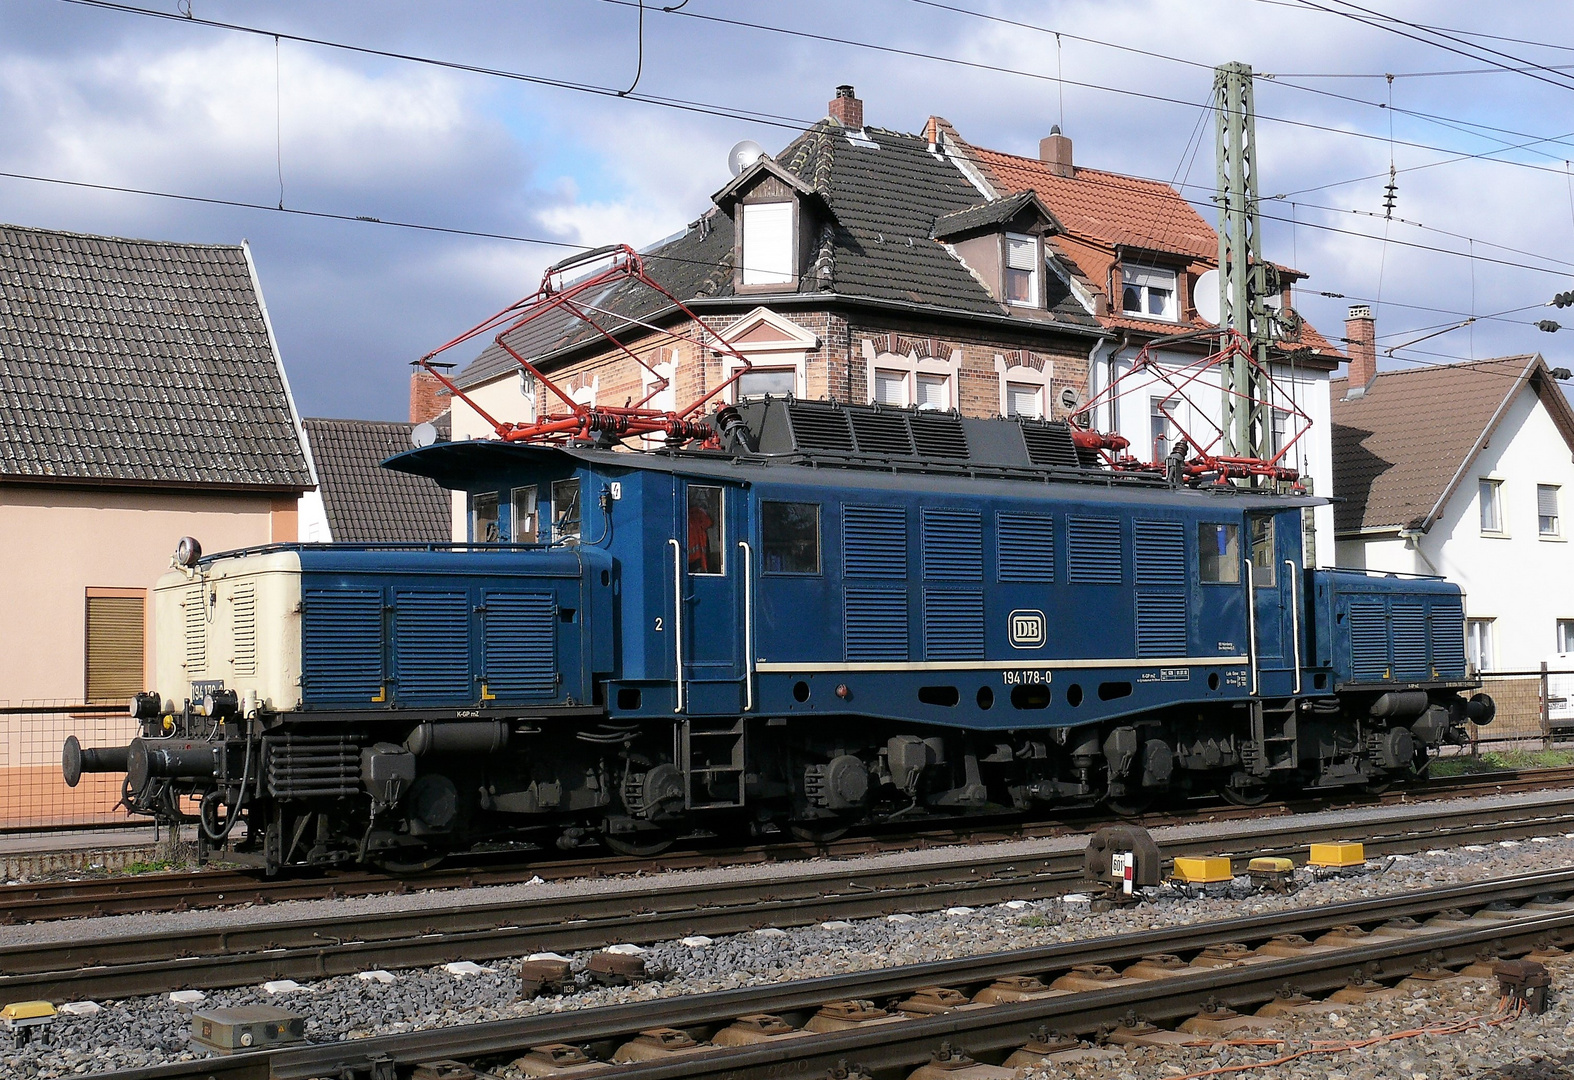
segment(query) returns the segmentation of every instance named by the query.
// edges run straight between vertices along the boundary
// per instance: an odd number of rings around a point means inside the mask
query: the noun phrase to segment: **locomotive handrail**
[[[683,713],[685,706],[685,696],[683,634],[683,547],[677,539],[669,538],[668,543],[674,551],[674,605],[673,628],[675,644],[675,690],[676,702],[675,713]]]
[[[744,634],[745,660],[745,712],[752,712],[754,708],[755,651],[754,641],[752,583],[753,572],[752,565],[752,550],[747,541],[739,541],[738,545],[743,554]]]
[[[1259,692],[1258,656],[1256,635],[1257,631],[1257,623],[1255,607],[1256,592],[1255,579],[1255,565],[1249,562],[1247,568],[1246,577],[1248,604],[1248,655],[1250,675],[1250,694],[1255,697]]]
[[[1287,559],[1284,564],[1288,571],[1291,589],[1292,650],[1294,673],[1293,693],[1298,696],[1302,690],[1302,662],[1300,640],[1299,590],[1302,584],[1299,573],[1293,560]]]

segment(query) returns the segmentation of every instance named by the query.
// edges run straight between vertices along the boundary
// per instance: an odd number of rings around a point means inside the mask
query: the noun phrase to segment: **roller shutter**
[[[145,601],[143,597],[107,596],[90,596],[86,598],[85,651],[86,699],[89,703],[109,703],[126,700],[144,690],[145,646]]]

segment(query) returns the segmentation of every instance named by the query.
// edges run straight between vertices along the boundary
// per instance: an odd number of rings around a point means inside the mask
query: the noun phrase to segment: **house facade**
[[[41,705],[118,704],[150,685],[153,657],[147,593],[183,535],[195,536],[210,551],[296,539],[299,495],[313,484],[293,404],[248,247],[151,242],[0,226],[0,550],[0,594],[7,617],[0,621],[0,698],[12,711]],[[13,717],[0,728],[0,796],[19,790],[16,776],[43,768],[57,790],[60,739],[79,726],[68,717],[24,726]]]
[[[950,409],[977,416],[1010,414],[1060,419],[1081,399],[1092,346],[1110,336],[1068,283],[1074,275],[1049,244],[1060,225],[1032,193],[1005,199],[982,195],[957,158],[926,133],[909,134],[868,126],[849,86],[830,103],[829,115],[774,157],[763,157],[713,195],[714,206],[675,237],[643,253],[645,269],[696,314],[696,326],[648,289],[621,289],[594,301],[593,313],[668,384],[649,403],[657,408],[681,408],[731,379],[738,361],[708,344],[712,335],[748,358],[750,369],[724,392],[729,400],[768,394]],[[542,319],[509,343],[578,402],[620,405],[645,399],[657,385],[653,377],[578,321]],[[458,374],[456,383],[482,410],[516,423],[566,407],[524,376],[516,362],[494,344]],[[451,414],[454,439],[492,437],[493,429],[465,401],[455,398]],[[478,536],[475,508],[456,493],[452,521],[455,540]],[[657,324],[689,340],[650,333],[640,323]]]
[[[1574,498],[1574,412],[1539,354],[1379,373],[1353,358],[1351,378],[1333,382],[1336,515],[1339,563],[1378,571],[1444,575],[1461,586],[1466,594],[1467,654],[1474,669],[1483,672],[1535,671],[1553,653],[1574,650],[1574,562],[1570,546],[1569,500]]]
[[[1072,141],[1056,128],[1040,144],[1039,157],[1026,157],[968,145],[943,118],[929,120],[940,141],[968,164],[980,190],[998,198],[1032,190],[1061,226],[1046,242],[1076,274],[1070,284],[1111,335],[1089,354],[1087,395],[1096,402],[1093,425],[1125,435],[1138,459],[1159,462],[1183,433],[1205,445],[1219,433],[1223,401],[1218,371],[1198,367],[1216,346],[1216,325],[1199,313],[1198,282],[1218,265],[1218,235],[1186,200],[1169,184],[1076,165]],[[1332,470],[1328,380],[1345,356],[1312,326],[1292,315],[1293,334],[1278,338],[1270,354],[1270,454],[1283,453],[1282,464],[1297,471],[1314,494],[1330,491]],[[1331,565],[1334,551],[1332,507],[1312,511],[1305,550],[1308,564]],[[1305,275],[1276,265],[1279,291],[1273,306],[1282,312],[1294,312],[1294,287]],[[1145,345],[1149,348],[1146,366],[1132,374]],[[1118,383],[1118,395],[1105,393]]]

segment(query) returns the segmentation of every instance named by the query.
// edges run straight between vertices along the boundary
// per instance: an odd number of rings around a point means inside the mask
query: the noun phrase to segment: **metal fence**
[[[1480,745],[1505,742],[1521,742],[1539,740],[1547,747],[1560,738],[1574,737],[1574,670],[1551,669],[1544,662],[1538,670],[1481,672],[1482,691],[1492,697],[1497,707],[1496,717],[1488,727],[1470,726],[1473,743]]]
[[[84,747],[124,746],[139,730],[125,705],[89,705],[55,702],[31,702],[18,706],[0,705],[0,835],[98,828],[148,824],[144,819],[131,819],[119,808],[124,774],[85,774],[76,788],[66,786],[61,773],[61,749],[66,736],[75,734]]]

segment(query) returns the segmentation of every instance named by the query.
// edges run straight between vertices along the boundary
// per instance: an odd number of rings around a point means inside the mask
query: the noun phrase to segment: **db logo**
[[[1041,647],[1047,642],[1047,625],[1043,611],[1024,609],[1018,609],[1009,614],[1009,635],[1011,646],[1020,649],[1029,649]]]

